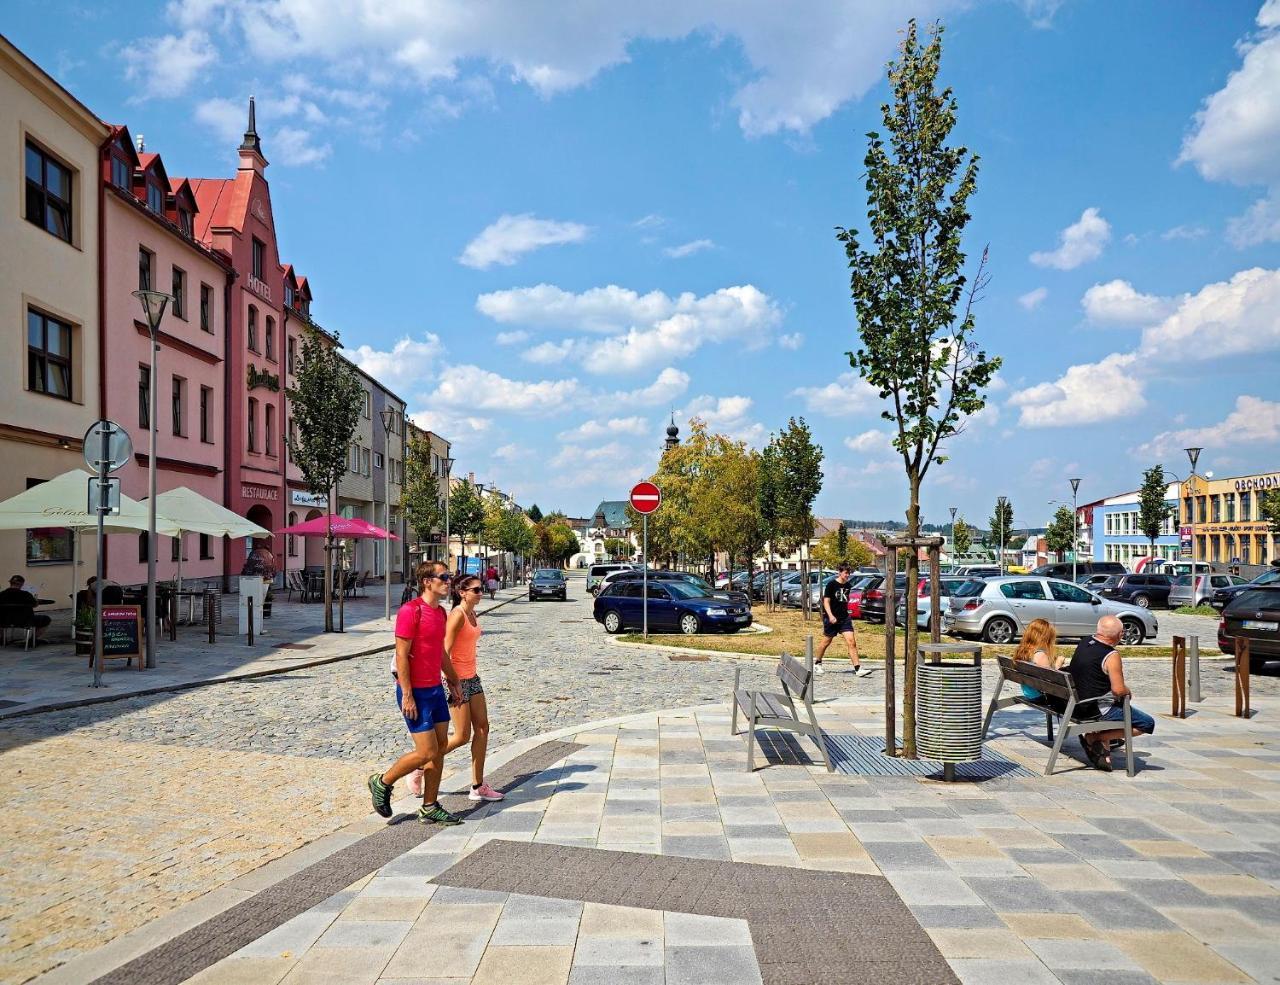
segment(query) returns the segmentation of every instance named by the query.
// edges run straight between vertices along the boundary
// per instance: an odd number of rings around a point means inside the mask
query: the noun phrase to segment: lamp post
[[[446,568],[450,568],[450,555],[451,541],[449,511],[450,479],[451,470],[456,460],[447,456],[439,460],[444,473],[445,487],[445,560]]]
[[[1006,532],[1005,505],[1007,501],[1007,497],[1003,495],[998,496],[998,517],[1000,525],[999,550],[999,570],[1002,577],[1005,573],[1005,546]]]
[[[156,335],[171,295],[149,290],[140,290],[132,293],[140,302],[148,326],[151,354],[149,376],[148,411],[149,437],[148,472],[148,515],[147,568],[148,572],[145,644],[145,668],[152,669],[156,667],[155,647],[157,603],[156,578],[156,532],[158,387],[157,366],[158,344]]]
[[[481,556],[481,547],[480,538],[484,536],[484,503],[483,494],[486,487],[484,483],[478,482],[474,483],[477,495],[477,499],[481,507],[481,526],[477,534],[477,541],[476,539],[478,566],[482,568],[479,572],[481,580],[483,586],[487,589],[486,579],[484,577],[483,567],[479,564]]]
[[[1194,479],[1196,474],[1198,459],[1203,449],[1199,447],[1192,447],[1184,449],[1188,456],[1191,468],[1187,484],[1189,488],[1188,497],[1188,511],[1190,515],[1191,537],[1191,593],[1190,604],[1193,608],[1196,604],[1196,566],[1195,515]]]
[[[384,590],[384,618],[390,620],[390,557],[391,541],[390,518],[391,496],[391,470],[390,447],[397,412],[391,406],[383,407],[380,415],[384,431],[384,471],[386,496],[385,509]]]
[[[951,548],[953,554],[955,551],[955,547],[954,528],[955,518],[958,511],[958,507],[952,506],[949,509],[951,521],[950,528]]]
[[[1072,506],[1073,524],[1073,530],[1072,553],[1073,557],[1072,568],[1072,581],[1074,585],[1077,581],[1078,530],[1077,497],[1078,489],[1081,479],[1076,477],[1069,480],[1073,494]]]

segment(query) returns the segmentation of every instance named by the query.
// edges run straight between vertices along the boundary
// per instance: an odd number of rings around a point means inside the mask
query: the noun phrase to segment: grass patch
[[[762,605],[753,606],[754,619],[774,630],[769,633],[703,634],[688,636],[679,633],[659,634],[652,633],[647,641],[638,632],[618,636],[621,641],[678,648],[777,656],[785,652],[799,657],[804,654],[806,636],[813,635],[815,649],[821,644],[821,620],[816,614],[806,622],[800,610],[786,609],[770,612]],[[858,650],[862,659],[884,660],[884,626],[859,620],[854,623]],[[1143,645],[1122,650],[1126,657],[1169,657],[1173,651],[1167,646]],[[831,643],[824,659],[847,660],[847,652],[843,638],[838,638]],[[988,658],[1013,654],[1014,647],[983,644],[983,655]],[[900,629],[896,631],[898,659],[902,658],[906,635]],[[943,635],[943,642],[972,642]],[[1073,648],[1073,644],[1064,642],[1063,647]],[[920,635],[927,642],[927,631]]]
[[[1201,605],[1196,607],[1186,606],[1182,606],[1172,611],[1180,615],[1199,616],[1220,617],[1220,613],[1215,609],[1207,605]]]

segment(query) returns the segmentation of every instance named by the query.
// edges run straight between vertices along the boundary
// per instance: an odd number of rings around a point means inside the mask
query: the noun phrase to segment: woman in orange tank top
[[[470,742],[472,759],[472,781],[468,799],[474,801],[501,801],[505,796],[491,787],[484,781],[484,767],[490,726],[486,700],[476,665],[476,644],[482,632],[474,608],[484,592],[481,582],[477,576],[465,576],[456,583],[453,594],[453,607],[447,621],[444,646],[461,682],[461,700],[450,708],[453,732],[446,748],[446,754]]]

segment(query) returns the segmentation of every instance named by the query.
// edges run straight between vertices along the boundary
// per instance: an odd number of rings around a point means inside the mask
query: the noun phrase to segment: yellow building
[[[1198,474],[1182,485],[1180,523],[1184,528],[1189,527],[1194,540],[1195,559],[1226,564],[1235,562],[1246,565],[1264,565],[1280,556],[1280,538],[1271,532],[1269,523],[1259,516],[1258,504],[1261,494],[1280,490],[1280,471],[1243,476],[1210,479]]]
[[[88,427],[101,416],[99,372],[100,149],[110,134],[107,126],[5,38],[0,36],[0,283],[0,500],[83,464],[80,441]],[[19,573],[62,607],[70,607],[68,592],[72,583],[70,534],[53,529],[0,533],[0,578]],[[81,571],[73,580],[81,586],[96,561],[91,538],[84,538]]]

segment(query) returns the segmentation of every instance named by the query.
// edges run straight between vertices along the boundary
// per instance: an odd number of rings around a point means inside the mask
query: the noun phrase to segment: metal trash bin
[[[944,763],[944,780],[955,779],[954,763],[978,761],[982,756],[982,729],[983,721],[981,647],[977,644],[928,643],[917,646],[916,691],[916,743],[918,755]]]

